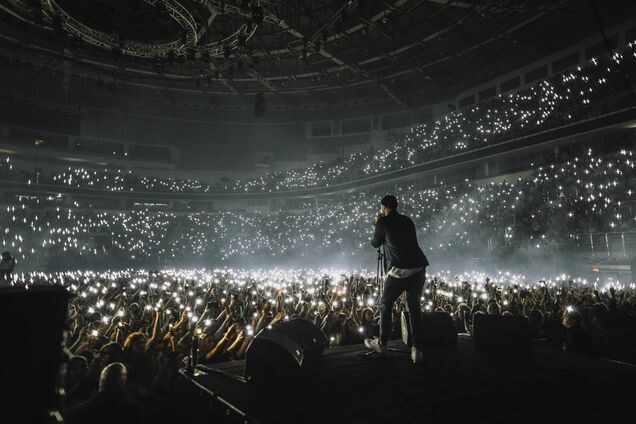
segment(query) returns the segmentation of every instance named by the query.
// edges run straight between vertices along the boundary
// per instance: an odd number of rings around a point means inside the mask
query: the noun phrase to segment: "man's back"
[[[15,259],[13,258],[5,258],[3,257],[0,261],[0,270],[2,271],[11,272],[14,270],[15,266]]]
[[[378,221],[376,225],[372,246],[377,248],[385,243],[387,257],[391,265],[402,269],[428,266],[429,263],[426,257],[418,245],[415,226],[410,218],[395,211],[391,211],[388,216],[381,217]]]
[[[140,409],[137,404],[126,401],[120,393],[110,392],[99,392],[88,401],[78,406],[70,421],[77,424],[84,423],[104,424],[119,423],[139,423],[141,419]]]
[[[421,348],[421,297],[426,278],[426,267],[430,264],[418,244],[415,226],[410,218],[397,212],[398,202],[394,195],[387,195],[380,201],[380,213],[376,219],[374,236],[371,242],[372,246],[377,248],[384,244],[386,255],[390,263],[384,284],[380,301],[380,320],[379,337],[375,339],[365,339],[364,343],[366,347],[380,354],[384,354],[391,333],[393,305],[402,293],[406,292],[406,301],[409,312],[409,328],[412,340],[411,359],[413,363],[421,363],[423,359]]]

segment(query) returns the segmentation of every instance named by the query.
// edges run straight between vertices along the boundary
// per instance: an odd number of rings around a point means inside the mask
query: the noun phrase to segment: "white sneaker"
[[[421,351],[414,347],[412,347],[411,352],[411,358],[413,363],[415,364],[422,363],[423,361],[423,355]]]
[[[368,339],[368,338],[364,340],[364,342],[365,346],[369,349],[381,355],[385,354],[387,349],[386,346],[382,346],[379,344],[379,340],[378,338]]]

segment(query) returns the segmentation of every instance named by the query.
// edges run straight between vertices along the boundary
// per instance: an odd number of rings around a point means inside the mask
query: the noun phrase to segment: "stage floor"
[[[362,358],[365,348],[360,345],[326,349],[320,373],[311,380],[295,381],[280,388],[240,382],[219,374],[198,372],[192,382],[201,391],[244,416],[246,421],[258,423],[412,423],[454,421],[464,418],[472,422],[495,421],[555,420],[629,418],[636,416],[636,367],[620,363],[576,357],[549,350],[535,348],[531,361],[497,361],[474,351],[471,337],[460,335],[457,350],[451,352],[425,351],[425,363],[416,365],[410,362],[410,355],[390,351],[384,358],[373,355]],[[244,373],[244,360],[212,366],[225,372],[240,374]],[[393,348],[405,350],[401,342],[390,342]]]

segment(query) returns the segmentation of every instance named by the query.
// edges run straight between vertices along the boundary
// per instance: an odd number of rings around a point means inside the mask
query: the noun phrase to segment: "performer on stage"
[[[392,310],[393,304],[405,290],[410,319],[409,324],[413,343],[411,357],[414,363],[422,362],[420,339],[421,316],[420,301],[425,280],[425,271],[429,263],[425,255],[418,245],[415,226],[410,218],[397,212],[398,202],[395,196],[388,195],[381,199],[380,209],[381,213],[375,218],[375,231],[371,243],[373,247],[377,248],[384,244],[387,257],[389,264],[380,306],[380,323],[379,338],[365,339],[366,347],[381,354],[386,353],[386,346],[391,330]]]
[[[6,251],[2,253],[0,263],[0,282],[5,282],[10,283],[13,278],[13,274],[15,267],[15,262],[16,264],[15,258],[12,257],[10,252]]]

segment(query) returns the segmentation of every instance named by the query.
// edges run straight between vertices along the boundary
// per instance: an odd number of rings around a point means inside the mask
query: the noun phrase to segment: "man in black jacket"
[[[120,423],[143,424],[141,411],[138,405],[127,400],[125,395],[127,379],[127,371],[125,365],[119,362],[115,362],[105,367],[101,373],[99,383],[99,392],[86,402],[79,405],[76,410],[71,412],[67,418],[67,422],[75,424],[107,424]]]
[[[371,244],[375,249],[385,244],[385,250],[389,264],[380,306],[380,326],[379,339],[365,339],[365,345],[370,349],[382,354],[386,352],[386,345],[390,334],[393,304],[404,291],[406,291],[406,299],[409,311],[411,336],[413,343],[411,357],[414,363],[422,362],[422,356],[420,342],[421,312],[420,306],[422,292],[425,280],[425,271],[429,263],[426,257],[418,245],[415,227],[411,219],[397,211],[398,203],[396,197],[387,194],[381,201],[381,213],[376,217],[374,234]]]
[[[11,282],[13,277],[13,273],[15,268],[15,260],[8,251],[4,251],[6,252],[2,252],[0,263],[0,280],[7,282]]]

